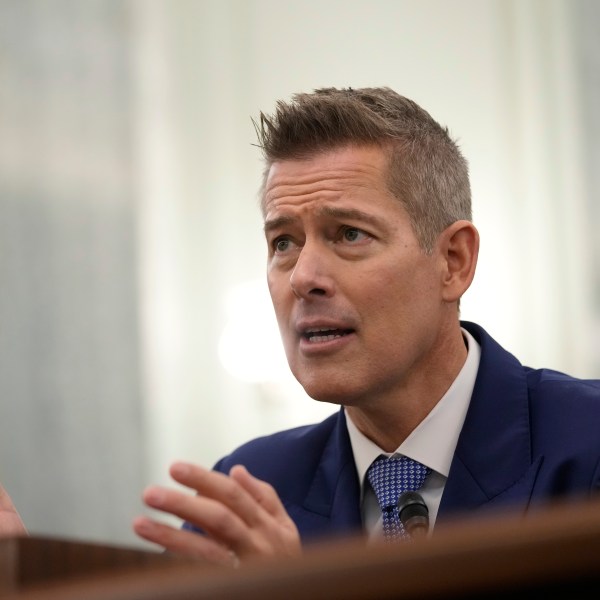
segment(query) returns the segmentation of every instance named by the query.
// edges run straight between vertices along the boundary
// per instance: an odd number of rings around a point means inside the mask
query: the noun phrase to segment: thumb
[[[0,487],[0,537],[6,537],[27,535],[27,531],[22,520],[15,507],[10,497],[1,484]]]

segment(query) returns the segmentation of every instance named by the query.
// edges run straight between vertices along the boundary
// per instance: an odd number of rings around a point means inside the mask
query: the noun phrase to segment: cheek
[[[360,296],[360,307],[361,319],[364,326],[363,332],[371,339],[382,341],[398,334],[398,328],[405,323],[407,314],[410,310],[406,286],[399,284],[396,279],[381,279],[364,288]]]
[[[267,273],[267,284],[270,295],[274,305],[277,301],[281,294],[282,284],[282,278],[268,268]]]
[[[366,280],[365,285],[363,288],[364,302],[371,305],[375,309],[378,307],[386,307],[391,304],[400,310],[410,297],[414,288],[414,278],[396,270],[389,273],[381,275],[375,280],[371,274],[370,280]]]
[[[390,328],[416,314],[428,311],[427,307],[435,300],[435,296],[439,293],[432,278],[418,267],[406,269],[404,271],[396,270],[375,281],[371,278],[371,283],[362,289],[361,302],[364,308],[369,312],[371,317],[387,323]]]
[[[284,285],[283,281],[268,277],[267,282],[271,300],[277,320],[281,326],[286,321],[290,308],[290,300],[289,300],[291,292],[289,286]]]

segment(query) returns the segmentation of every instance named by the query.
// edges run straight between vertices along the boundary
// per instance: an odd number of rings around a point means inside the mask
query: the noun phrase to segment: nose
[[[310,245],[306,242],[299,254],[293,270],[290,276],[290,284],[293,292],[299,298],[310,300],[316,297],[328,297],[333,295],[334,285],[332,266],[329,262],[326,254],[326,250],[315,245]]]

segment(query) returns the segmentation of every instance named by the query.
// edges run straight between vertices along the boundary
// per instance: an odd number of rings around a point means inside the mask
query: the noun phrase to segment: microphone
[[[421,495],[416,492],[408,491],[400,495],[398,501],[398,508],[400,520],[410,537],[420,537],[427,534],[429,527],[429,513],[428,508]]]

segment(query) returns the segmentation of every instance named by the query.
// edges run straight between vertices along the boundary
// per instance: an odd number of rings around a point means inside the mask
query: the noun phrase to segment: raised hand
[[[138,517],[133,524],[134,531],[141,537],[157,544],[172,552],[202,558],[212,563],[234,566],[249,559],[274,556],[293,556],[302,554],[301,545],[297,529],[271,485],[254,477],[241,465],[234,466],[228,475],[183,462],[177,462],[170,467],[170,474],[174,480],[194,490],[195,494],[157,486],[148,487],[143,494],[143,499],[147,506],[176,516],[202,529],[206,534],[200,534],[167,525],[146,517]]]

